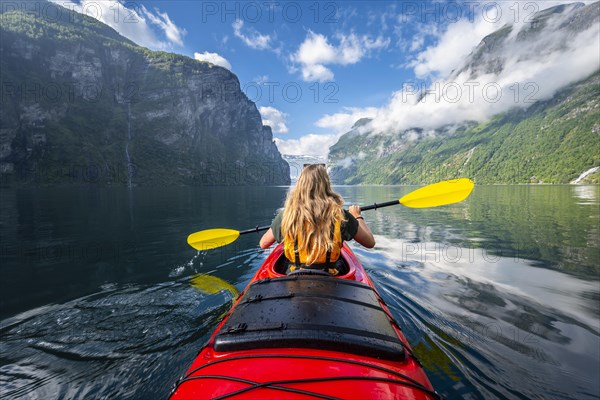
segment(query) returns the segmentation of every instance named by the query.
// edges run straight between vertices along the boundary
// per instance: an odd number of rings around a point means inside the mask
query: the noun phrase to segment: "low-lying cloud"
[[[472,65],[464,62],[466,48],[454,39],[462,36],[465,40],[487,35],[492,28],[497,29],[496,25],[486,27],[487,21],[476,20],[472,23],[462,21],[450,26],[441,35],[436,46],[429,47],[417,55],[411,64],[417,76],[433,76],[433,83],[425,87],[406,86],[393,94],[387,105],[379,110],[368,128],[376,133],[392,133],[412,128],[435,129],[443,126],[469,121],[481,122],[513,108],[526,108],[537,101],[549,99],[560,89],[589,76],[600,69],[600,25],[598,21],[598,3],[589,6],[588,13],[594,13],[596,20],[588,29],[581,30],[573,26],[565,28],[572,21],[575,5],[567,6],[564,12],[554,14],[549,17],[543,30],[537,32],[538,27],[529,24],[513,25],[511,33],[488,54]],[[444,74],[450,74],[449,78],[441,79],[435,77]],[[442,61],[451,59],[452,63],[446,63]]]
[[[331,134],[316,134],[312,133],[301,137],[297,139],[286,139],[275,138],[276,145],[282,154],[293,155],[309,155],[323,158],[327,157],[330,147],[336,143],[343,134],[349,131],[357,120],[363,118],[372,118],[378,110],[374,107],[361,108],[353,107],[343,108],[343,112],[332,114],[327,114],[317,121],[315,125],[321,128],[325,128],[335,132]],[[263,123],[266,124],[265,119],[263,115]]]
[[[228,60],[222,56],[216,53],[205,52],[201,53],[194,53],[194,58],[199,61],[204,61],[212,63],[212,64],[220,66],[230,70],[232,69],[232,67]]]
[[[327,114],[320,118],[315,124],[317,126],[321,128],[331,129],[337,133],[345,133],[349,131],[356,121],[362,118],[373,118],[377,113],[378,109],[375,107],[357,108],[359,107],[345,107],[342,112],[331,114]]]
[[[313,134],[309,134],[296,139],[290,139],[286,140],[278,138],[274,139],[280,153],[288,155],[310,155],[312,156],[326,158],[328,154],[329,147],[336,143],[341,134],[331,134],[327,135]]]

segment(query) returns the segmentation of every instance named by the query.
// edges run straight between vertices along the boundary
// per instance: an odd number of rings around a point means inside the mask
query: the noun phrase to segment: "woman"
[[[343,202],[341,196],[332,190],[329,177],[323,164],[314,164],[305,166],[293,190],[288,193],[283,212],[276,216],[270,228],[263,236],[260,241],[260,248],[268,248],[276,241],[284,244],[284,253],[289,262],[288,273],[298,269],[319,269],[328,270],[330,274],[335,275],[339,274],[339,269],[335,267],[335,262],[339,259],[343,240],[355,240],[362,245],[368,248],[374,247],[375,240],[361,213],[359,205],[352,205],[347,212],[342,208]]]

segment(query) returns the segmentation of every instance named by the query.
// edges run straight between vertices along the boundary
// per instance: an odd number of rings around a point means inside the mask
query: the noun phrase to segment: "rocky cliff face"
[[[566,66],[554,74],[539,73],[538,79],[518,81],[518,75],[532,65],[557,65],[556,56],[572,45],[566,52],[572,58],[574,42],[580,33],[591,33],[589,40],[597,39],[600,2],[587,5],[577,3],[549,8],[536,14],[530,22],[519,27],[507,25],[486,37],[451,75],[448,82],[464,80],[477,83],[481,76],[495,77],[495,82],[502,81],[519,83],[519,87],[536,89],[536,96],[530,96],[531,101],[520,101],[506,95],[508,111],[497,112],[500,103],[488,102],[495,111],[489,119],[469,120],[470,115],[476,115],[477,101],[461,105],[472,113],[459,114],[465,118],[461,122],[432,127],[425,121],[416,121],[414,125],[395,130],[377,131],[370,120],[360,120],[329,149],[330,173],[334,182],[342,184],[420,184],[461,177],[470,177],[478,183],[600,183],[600,84],[600,72],[592,70],[598,65],[597,48],[593,48],[595,56],[581,62],[577,67],[592,72],[578,81],[569,78],[576,75]],[[431,101],[404,108],[406,115],[436,103]],[[449,109],[460,113],[460,107],[447,104]],[[562,86],[546,83],[550,79],[562,82]],[[545,73],[553,69],[539,69]],[[546,93],[537,97],[537,91]],[[443,112],[443,108],[431,108]],[[507,79],[512,72],[517,74]]]
[[[242,93],[237,77],[226,69],[178,55],[151,51],[136,45],[102,23],[53,5],[60,11],[58,19],[53,12],[52,19],[19,10],[1,13],[1,48],[0,170],[4,184],[12,181],[38,184],[95,182],[102,183],[151,184],[155,183],[211,185],[262,184],[289,184],[289,166],[281,157],[272,139],[271,129],[263,124],[255,104]]]

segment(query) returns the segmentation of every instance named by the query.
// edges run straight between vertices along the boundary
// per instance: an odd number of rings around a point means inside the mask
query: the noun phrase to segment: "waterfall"
[[[571,184],[578,184],[585,178],[589,175],[596,172],[600,167],[596,166],[582,173],[579,177],[574,180],[569,183]]]
[[[127,139],[125,149],[126,160],[127,166],[127,171],[128,187],[131,188],[132,184],[132,167],[131,160],[129,152],[129,146],[131,139],[131,104],[132,103],[128,102],[128,126]]]

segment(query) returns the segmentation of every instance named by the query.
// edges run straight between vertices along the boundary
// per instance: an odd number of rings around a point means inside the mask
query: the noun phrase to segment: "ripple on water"
[[[231,304],[232,295],[225,290],[209,296],[190,286],[186,280],[149,287],[134,287],[119,288],[111,286],[102,292],[64,304],[42,307],[0,322],[1,363],[0,368],[0,385],[3,398],[18,399],[74,399],[107,398],[134,399],[166,398],[171,386],[189,365],[189,353],[200,347]]]

